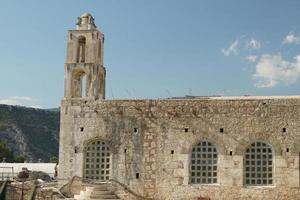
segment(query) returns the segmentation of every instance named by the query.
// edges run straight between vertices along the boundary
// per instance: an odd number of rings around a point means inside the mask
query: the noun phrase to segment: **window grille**
[[[104,142],[100,141],[93,141],[86,146],[85,156],[84,175],[85,179],[100,180],[102,181],[111,179],[110,178],[111,166],[111,151],[109,145]]]
[[[193,147],[191,155],[190,179],[190,183],[193,184],[212,184],[217,183],[217,163],[218,155],[217,150],[215,146],[209,142],[205,141],[202,141],[195,146]]]
[[[244,162],[244,179],[245,185],[253,186],[268,185],[272,185],[273,183],[273,158],[272,149],[270,145],[260,142],[255,142],[248,148],[246,150]]]

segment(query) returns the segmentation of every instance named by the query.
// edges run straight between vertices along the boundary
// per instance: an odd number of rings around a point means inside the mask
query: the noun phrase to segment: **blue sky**
[[[53,0],[49,1],[31,0],[22,1],[12,0],[2,0],[0,8],[0,45],[0,103],[18,104],[28,106],[47,108],[58,107],[63,96],[63,70],[66,52],[66,30],[75,29],[76,18],[85,12],[90,12],[94,16],[97,27],[105,34],[105,64],[107,71],[107,98],[164,98],[172,96],[197,95],[223,95],[227,96],[244,95],[298,95],[300,90],[300,13],[300,1],[294,0],[285,1],[273,0],[228,0],[224,1],[216,0],[109,0],[104,1],[98,0]]]

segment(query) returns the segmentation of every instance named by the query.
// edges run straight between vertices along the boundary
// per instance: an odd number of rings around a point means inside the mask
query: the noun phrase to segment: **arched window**
[[[81,77],[81,97],[87,97],[87,79],[86,74],[83,74]]]
[[[110,178],[111,172],[111,151],[110,147],[106,142],[98,140],[88,143],[85,148],[84,157],[84,177],[85,179],[100,180],[102,181],[111,179]]]
[[[218,155],[216,147],[211,143],[207,141],[202,141],[195,146],[193,147],[191,155],[190,174],[190,183],[193,184],[212,184],[217,183],[217,163]]]
[[[79,63],[81,63],[85,62],[86,45],[86,38],[82,36],[81,35],[78,39],[77,55],[77,59],[75,60]]]
[[[271,146],[262,142],[256,142],[250,145],[250,147],[246,149],[244,161],[244,181],[245,185],[255,186],[258,185],[272,185],[273,183],[273,157],[272,150]]]

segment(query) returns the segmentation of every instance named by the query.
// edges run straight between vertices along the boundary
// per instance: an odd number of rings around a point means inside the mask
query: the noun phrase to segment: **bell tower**
[[[85,13],[79,17],[76,24],[76,30],[72,30],[68,31],[67,55],[66,59],[65,68],[65,82],[64,97],[68,99],[69,98],[80,98],[101,99],[105,99],[105,81],[106,71],[103,65],[103,54],[104,34],[98,31],[93,18],[91,14]]]

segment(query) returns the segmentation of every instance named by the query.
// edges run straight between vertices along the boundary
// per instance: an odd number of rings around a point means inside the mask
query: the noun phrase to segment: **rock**
[[[50,175],[46,173],[41,171],[30,171],[29,174],[29,179],[34,180],[40,180],[48,182],[52,181],[52,178],[49,176]]]

